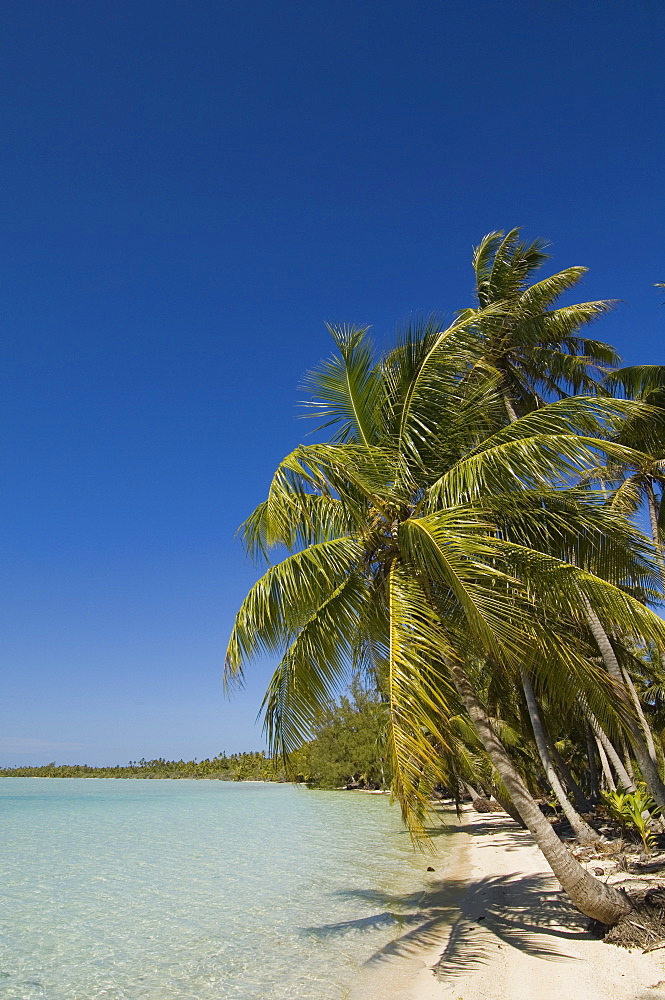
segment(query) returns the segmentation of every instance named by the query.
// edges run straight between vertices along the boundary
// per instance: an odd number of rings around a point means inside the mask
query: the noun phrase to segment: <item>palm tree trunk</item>
[[[616,791],[616,784],[613,777],[608,758],[602,743],[598,736],[595,737],[601,763],[601,766],[604,779],[608,791],[612,792]]]
[[[603,751],[611,763],[619,781],[625,790],[631,793],[637,791],[636,786],[629,776],[619,755],[614,746],[594,715],[587,707],[587,711],[590,722],[600,746],[602,746]]]
[[[665,787],[640,732],[639,727],[635,722],[629,722],[631,741],[640,770],[649,791],[660,808],[665,810]],[[608,636],[586,596],[582,592],[582,596],[587,614],[587,620],[602,657],[607,670],[617,683],[620,692],[626,692],[625,686],[621,669]],[[625,699],[628,704],[630,700],[625,693]]]
[[[629,672],[627,669],[622,669],[623,678],[632,700],[641,725],[649,754],[656,767],[658,767],[658,759],[652,733],[649,725],[647,721],[637,692]]]
[[[652,478],[648,476],[644,485],[649,513],[651,532],[652,539],[660,572],[662,586],[665,588],[665,555],[660,540],[658,526],[658,516]],[[661,665],[665,670],[665,652],[660,651],[660,657]]]
[[[521,677],[530,719],[536,744],[547,779],[550,784],[568,822],[581,843],[593,843],[599,839],[597,834],[584,820],[570,802],[562,785],[551,759],[534,691],[529,676],[522,667]]]
[[[622,732],[621,737],[621,749],[624,765],[627,773],[631,781],[635,784],[635,777],[628,745],[624,734]]]
[[[558,772],[562,777],[564,785],[572,795],[575,806],[579,813],[589,812],[590,804],[583,790],[573,776],[567,763],[558,751],[554,741],[549,734],[545,726],[543,726],[548,747],[554,764]]]
[[[651,478],[647,478],[645,485],[645,491],[647,499],[650,521],[652,539],[656,553],[656,557],[661,571],[661,576],[665,585],[665,557],[662,547],[660,543],[658,527],[658,516],[656,506],[656,502]]]
[[[513,406],[512,401],[508,393],[504,390],[502,394],[505,407],[508,417],[510,423],[514,423],[519,419],[517,414]]]
[[[604,884],[584,869],[559,839],[532,797],[502,744],[497,737],[465,671],[458,662],[446,660],[453,682],[465,706],[479,738],[519,812],[562,886],[576,907],[584,914],[605,924],[613,925],[633,908],[625,894],[611,886]]]
[[[498,790],[494,788],[492,794],[502,808],[513,820],[521,829],[527,829],[526,825],[519,812],[514,805],[505,791]]]
[[[524,822],[512,803],[507,797],[494,787],[488,788],[486,784],[482,783],[483,794],[489,798],[490,794],[507,814],[522,828],[526,828]],[[462,780],[463,785],[471,797],[473,806],[475,800],[482,797],[480,793],[471,785],[466,780]]]
[[[592,803],[598,803],[600,799],[599,785],[595,743],[592,731],[588,723],[585,727],[587,746],[587,753],[589,765],[589,778],[590,798]]]
[[[648,476],[645,487],[649,512],[652,539],[660,572],[662,586],[665,590],[665,555],[660,539],[658,525],[658,516],[652,478]],[[639,717],[645,732],[649,753],[660,774],[660,763],[659,758],[650,728],[642,710],[641,705],[630,676],[626,670],[629,689],[637,704]],[[665,651],[660,651],[659,655],[662,666],[665,670]],[[661,818],[661,823],[665,826],[665,814]]]

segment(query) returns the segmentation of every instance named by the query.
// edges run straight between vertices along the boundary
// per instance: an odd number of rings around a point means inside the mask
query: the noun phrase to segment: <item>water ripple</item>
[[[398,932],[400,913],[377,913],[376,895],[406,897],[422,888],[425,863],[414,853],[385,797],[308,791],[285,785],[199,781],[0,778],[0,997],[4,1000],[266,1000],[341,1000],[364,962]],[[327,931],[334,928],[349,928],[339,935]]]

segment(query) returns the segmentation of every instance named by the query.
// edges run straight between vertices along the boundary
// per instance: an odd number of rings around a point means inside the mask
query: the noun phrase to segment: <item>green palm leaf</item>
[[[373,346],[367,336],[368,329],[342,325],[327,325],[340,353],[321,364],[318,369],[309,372],[305,379],[305,386],[313,391],[315,398],[306,404],[325,420],[319,429],[333,425],[337,426],[333,442],[354,442],[368,446],[376,443],[379,436],[379,424],[383,400],[383,385],[377,370]]]

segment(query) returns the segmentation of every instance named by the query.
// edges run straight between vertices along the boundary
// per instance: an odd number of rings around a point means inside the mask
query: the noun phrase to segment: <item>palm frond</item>
[[[512,648],[517,633],[516,624],[512,619],[512,606],[503,591],[497,591],[496,582],[502,575],[500,567],[488,565],[497,552],[488,530],[492,526],[479,522],[471,507],[440,511],[425,517],[408,519],[399,526],[400,548],[415,575],[431,581],[449,592],[461,610],[468,628],[481,648],[488,652]]]
[[[358,574],[351,573],[315,607],[301,625],[272,676],[262,706],[270,753],[286,757],[312,737],[312,729],[322,709],[332,704],[336,695],[350,678],[353,646],[358,624],[367,596],[366,581]]]
[[[610,390],[623,393],[627,398],[637,399],[644,398],[650,393],[665,387],[665,365],[639,365],[621,368],[608,375],[605,379],[605,383]]]
[[[479,354],[475,333],[479,323],[478,312],[469,310],[460,315],[454,324],[431,339],[429,349],[423,353],[417,370],[413,372],[410,383],[399,399],[399,407],[395,415],[395,436],[400,448],[410,461],[419,462],[419,449],[437,432],[442,408],[458,406],[464,394],[464,387],[474,371],[483,366]],[[502,307],[492,307],[483,314],[483,322],[489,322],[490,313],[495,316],[500,313]]]
[[[379,422],[382,405],[382,384],[377,367],[373,346],[367,335],[368,329],[344,325],[327,325],[334,340],[339,353],[308,373],[304,381],[305,386],[313,392],[313,398],[305,404],[316,411],[315,415],[322,417],[324,421],[318,429],[337,424],[333,442],[354,442],[368,446],[376,443],[379,436]]]
[[[268,561],[271,549],[282,545],[292,552],[295,548],[336,538],[353,532],[357,519],[350,516],[349,507],[334,497],[295,489],[281,488],[279,483],[274,483],[267,500],[262,502],[240,527],[239,532],[246,550],[253,558]]]
[[[395,789],[405,821],[413,836],[422,840],[425,833],[424,820],[431,811],[429,796],[435,784],[446,778],[443,752],[451,742],[450,722],[452,714],[451,701],[457,703],[441,665],[441,656],[446,650],[446,641],[437,619],[417,582],[394,562],[388,578],[389,640],[388,660],[390,720],[389,738],[394,763]]]
[[[281,652],[289,646],[313,614],[331,597],[352,572],[362,557],[362,546],[354,538],[340,538],[309,546],[301,552],[295,553],[267,571],[250,590],[237,614],[227,650],[225,663],[224,682],[227,688],[242,682],[245,664],[260,652],[269,653]]]
[[[520,298],[520,307],[528,315],[538,314],[544,311],[564,293],[575,287],[588,272],[588,268],[581,266],[573,266],[539,281],[524,290]]]

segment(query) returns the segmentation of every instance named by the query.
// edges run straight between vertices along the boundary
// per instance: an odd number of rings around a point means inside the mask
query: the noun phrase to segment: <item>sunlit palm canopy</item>
[[[262,558],[275,548],[285,554],[251,589],[237,616],[226,657],[225,682],[241,684],[246,664],[259,653],[280,657],[263,704],[272,751],[288,755],[308,738],[320,707],[330,703],[355,670],[385,677],[396,792],[411,830],[422,833],[428,793],[462,750],[459,701],[449,673],[450,663],[475,661],[514,687],[522,664],[527,664],[541,690],[572,706],[581,692],[598,716],[616,715],[611,681],[591,657],[579,594],[583,588],[607,630],[664,648],[665,625],[641,602],[659,586],[649,543],[601,493],[577,486],[578,479],[603,462],[635,460],[633,452],[616,440],[621,426],[641,405],[627,400],[567,398],[544,405],[506,427],[500,373],[477,350],[488,316],[500,316],[503,307],[488,304],[481,315],[469,311],[443,331],[433,319],[405,333],[395,349],[378,359],[364,329],[332,328],[339,354],[307,378],[318,414],[335,429],[330,443],[299,446],[277,467],[267,498],[246,521],[241,533],[250,552]]]
[[[473,263],[476,279],[476,296],[480,307],[478,311],[485,358],[501,373],[501,387],[518,416],[549,400],[570,393],[594,392],[598,377],[618,364],[618,355],[612,347],[598,340],[580,335],[580,330],[612,309],[616,303],[608,300],[592,301],[555,307],[557,300],[576,286],[588,271],[586,267],[574,266],[531,284],[530,280],[547,260],[546,243],[539,240],[529,244],[521,240],[518,228],[507,232],[490,232],[474,250]],[[501,315],[484,315],[488,308],[503,306]]]

